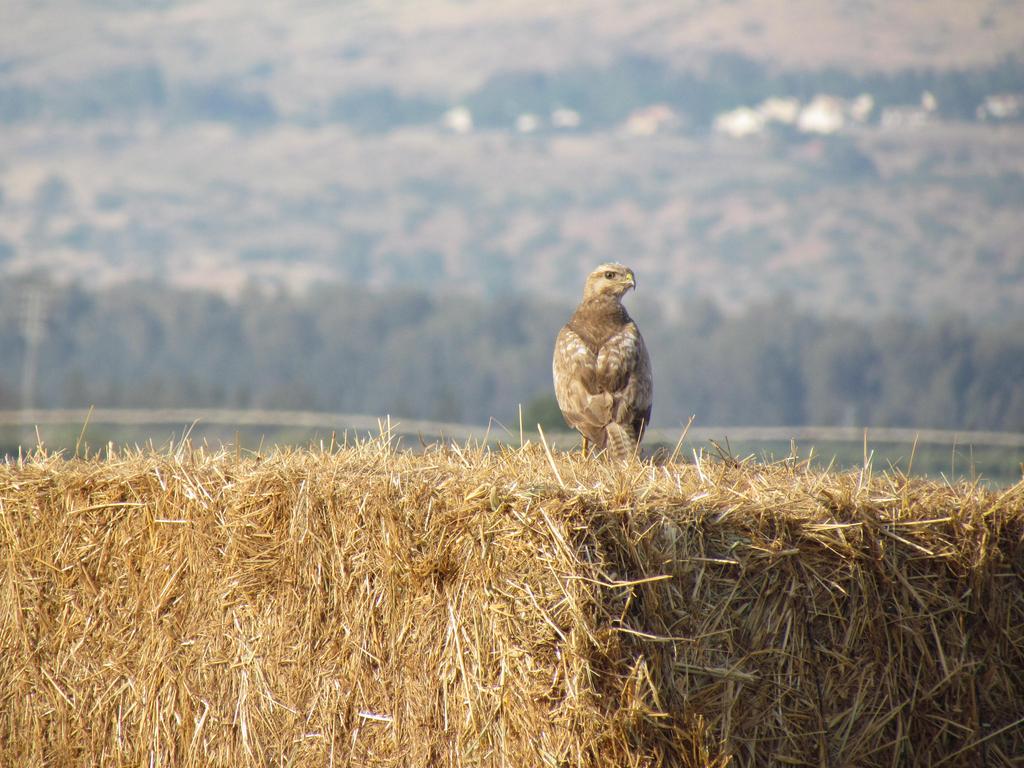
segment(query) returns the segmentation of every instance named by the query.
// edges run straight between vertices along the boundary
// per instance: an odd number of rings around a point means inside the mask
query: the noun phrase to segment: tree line
[[[559,107],[570,107],[583,114],[582,130],[599,130],[617,125],[635,109],[657,102],[671,104],[695,131],[708,130],[718,112],[774,96],[793,96],[806,101],[821,92],[849,98],[865,92],[873,94],[878,107],[919,104],[923,90],[933,92],[940,115],[948,119],[973,120],[978,106],[990,93],[1019,92],[1024,85],[1024,58],[1008,56],[990,65],[962,69],[910,68],[889,72],[857,72],[836,67],[783,70],[737,53],[723,52],[711,56],[702,70],[678,70],[667,61],[647,56],[622,55],[601,66],[583,65],[550,72],[525,69],[500,72],[463,97],[479,127],[509,129],[521,112],[545,114]],[[284,120],[268,91],[252,84],[244,75],[216,77],[189,82],[174,80],[155,62],[123,64],[91,73],[74,82],[58,82],[39,89],[0,82],[0,125],[41,119],[83,121],[158,115],[171,122],[218,121],[247,130],[263,130]],[[435,124],[452,103],[433,93],[405,94],[387,85],[338,92],[321,110],[313,109],[302,119],[314,123],[341,122],[363,132],[386,131],[409,125]],[[274,65],[267,63],[267,76]]]
[[[554,337],[573,309],[569,305],[522,296],[487,299],[406,289],[375,293],[341,285],[324,285],[300,295],[250,288],[232,302],[215,293],[151,284],[124,285],[97,290],[47,284],[34,401],[36,407],[259,407],[367,413],[483,424],[492,417],[516,425],[519,404],[528,408],[528,417],[554,421],[550,363]],[[730,314],[706,300],[667,308],[631,295],[626,299],[650,346],[655,371],[655,425],[670,428],[685,422],[692,413],[702,425],[859,425],[1024,431],[1024,323],[998,328],[954,316],[864,318],[861,322],[810,314],[781,299]],[[0,408],[18,408],[27,341],[21,321],[26,284],[8,279],[0,287]]]

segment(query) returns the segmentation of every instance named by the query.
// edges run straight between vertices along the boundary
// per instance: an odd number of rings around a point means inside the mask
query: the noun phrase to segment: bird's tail
[[[606,430],[607,441],[606,446],[606,450],[611,457],[617,460],[624,460],[630,458],[636,449],[637,445],[637,441],[627,429],[618,423],[612,422],[607,425]]]

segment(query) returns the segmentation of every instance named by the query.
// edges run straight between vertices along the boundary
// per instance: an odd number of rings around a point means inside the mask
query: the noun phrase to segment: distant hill
[[[581,277],[599,260],[622,259],[638,270],[641,296],[654,297],[672,314],[705,295],[732,312],[778,294],[820,314],[937,313],[952,310],[992,323],[1024,315],[1024,249],[1019,212],[1024,206],[1024,85],[1024,3],[819,3],[788,10],[766,0],[706,3],[563,2],[295,3],[259,10],[238,2],[83,3],[7,3],[0,47],[0,276],[37,270],[95,285],[143,278],[213,288],[236,297],[249,282],[298,290],[330,280],[383,288],[455,289],[483,297],[528,292],[568,301],[579,293]],[[807,123],[765,117],[772,99],[808,115]]]
[[[208,0],[199,4],[174,0],[60,2],[6,1],[0,43],[8,74],[29,85],[64,80],[142,60],[157,61],[173,79],[204,80],[212,73],[264,87],[289,115],[338,91],[369,85],[400,85],[405,92],[424,91],[458,99],[498,72],[527,69],[551,72],[574,66],[602,66],[624,55],[644,55],[670,61],[677,68],[700,67],[712,53],[732,52],[787,69],[835,67],[862,71],[981,67],[1024,49],[1024,1],[1008,0],[998,2],[913,0],[890,4],[876,0],[819,0],[785,5],[771,0],[614,0],[597,4],[584,0],[439,0],[326,3],[308,0],[254,7],[236,0]]]

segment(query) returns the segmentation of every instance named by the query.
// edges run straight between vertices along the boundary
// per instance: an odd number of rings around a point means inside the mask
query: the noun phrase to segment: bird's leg
[[[589,441],[586,436],[582,436],[582,454],[585,459],[588,455],[589,445]]]

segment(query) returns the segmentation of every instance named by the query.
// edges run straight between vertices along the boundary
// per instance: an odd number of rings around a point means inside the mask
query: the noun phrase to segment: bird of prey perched
[[[650,418],[653,395],[653,384],[650,360],[643,338],[621,302],[626,291],[636,286],[633,270],[620,264],[610,263],[599,266],[587,277],[582,300],[569,321],[558,334],[553,356],[553,374],[556,397],[566,422],[582,434],[584,455],[590,443],[598,449],[604,449],[614,458],[626,458],[634,453]]]

